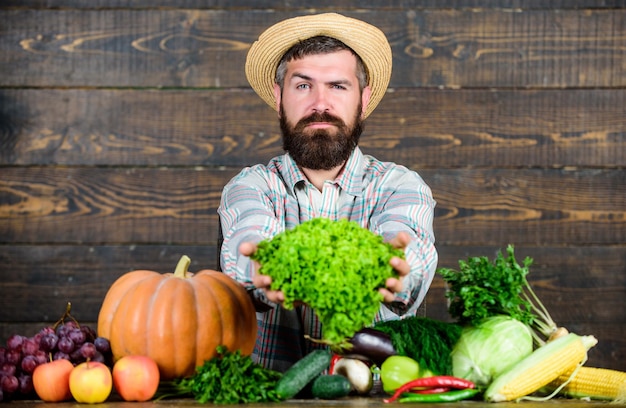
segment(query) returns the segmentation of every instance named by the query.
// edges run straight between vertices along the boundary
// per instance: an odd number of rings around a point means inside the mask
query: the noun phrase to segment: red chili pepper
[[[400,395],[409,391],[415,388],[427,388],[446,387],[456,389],[467,389],[476,387],[473,382],[460,378],[452,376],[435,376],[431,377],[425,377],[416,379],[408,382],[399,387],[389,399],[382,400],[387,403],[395,401]]]
[[[338,361],[343,358],[342,356],[337,354],[333,354],[333,355],[331,358],[331,360],[329,368],[329,374],[335,374],[335,366]]]
[[[426,388],[414,389],[410,390],[411,393],[426,394],[433,394],[447,392],[451,390],[451,388],[449,387],[434,387],[432,388]]]

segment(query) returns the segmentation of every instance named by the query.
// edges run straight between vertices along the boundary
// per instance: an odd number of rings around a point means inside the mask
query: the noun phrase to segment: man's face
[[[288,63],[282,95],[277,84],[275,92],[279,112],[281,129],[283,133],[283,146],[292,156],[298,165],[311,170],[327,170],[343,165],[358,142],[362,129],[363,108],[369,101],[370,91],[368,87],[361,94],[356,75],[356,59],[348,50],[329,54],[311,55]]]

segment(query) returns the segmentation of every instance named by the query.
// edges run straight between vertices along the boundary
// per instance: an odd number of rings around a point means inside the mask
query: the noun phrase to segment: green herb
[[[375,329],[385,332],[389,335],[398,355],[407,356],[418,362],[420,367],[424,367],[437,375],[450,375],[452,371],[452,364],[451,353],[462,332],[462,328],[459,324],[445,322],[423,317],[411,316],[403,319],[379,322],[374,325]]]
[[[527,279],[529,268],[533,260],[527,256],[523,262],[523,266],[519,265],[515,259],[513,246],[508,244],[506,258],[500,250],[492,263],[487,257],[471,257],[464,261],[459,261],[459,270],[444,268],[438,269],[438,273],[442,276],[447,285],[446,296],[449,300],[448,312],[452,317],[457,319],[459,323],[477,326],[486,318],[498,315],[507,315],[522,322],[532,329],[534,339],[541,345],[545,341],[541,336],[549,337],[557,328],[549,314],[532,289]]]
[[[301,301],[313,308],[321,322],[324,342],[333,346],[344,344],[355,332],[371,324],[380,306],[382,295],[376,290],[384,286],[387,279],[397,274],[388,262],[392,256],[404,257],[404,252],[384,242],[382,237],[347,219],[336,221],[324,218],[315,218],[283,232],[268,240],[260,242],[253,258],[261,264],[259,272],[272,277],[272,289],[283,291],[285,297],[284,308],[292,308],[295,301]]]
[[[230,353],[225,346],[217,346],[218,355],[204,362],[191,377],[175,380],[175,388],[179,395],[191,394],[199,403],[232,404],[263,402],[277,402],[281,400],[275,392],[276,384],[283,374],[267,369],[253,362],[249,356],[242,356],[239,350]]]

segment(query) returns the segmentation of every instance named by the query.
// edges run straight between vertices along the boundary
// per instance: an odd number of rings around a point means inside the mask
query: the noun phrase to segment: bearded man
[[[394,246],[404,250],[405,258],[392,257],[390,263],[400,278],[390,278],[380,291],[384,298],[374,321],[396,319],[415,314],[430,287],[438,262],[433,227],[435,201],[430,189],[417,173],[395,163],[383,162],[363,153],[358,146],[364,122],[384,96],[391,76],[392,54],[390,46],[383,32],[368,23],[334,13],[298,17],[282,21],[267,29],[249,50],[245,67],[248,80],[256,93],[278,113],[285,154],[275,157],[266,165],[256,165],[244,169],[225,186],[218,212],[223,233],[220,261],[222,271],[246,287],[257,309],[258,335],[252,359],[268,368],[283,372],[319,345],[305,340],[305,336],[320,338],[322,327],[313,310],[305,304],[289,310],[283,308],[284,293],[270,289],[271,277],[257,273],[258,267],[250,258],[259,242],[316,217],[351,220],[381,236]]]

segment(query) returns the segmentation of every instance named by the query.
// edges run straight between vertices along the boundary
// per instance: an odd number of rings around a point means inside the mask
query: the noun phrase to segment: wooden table
[[[454,407],[479,408],[600,408],[609,406],[609,402],[593,401],[586,401],[570,399],[555,399],[543,402],[524,401],[520,402],[492,403],[477,401],[465,401],[453,403],[421,404],[403,404],[397,403],[385,404],[381,398],[349,398],[334,400],[289,400],[284,402],[271,404],[251,404],[251,408],[309,408],[318,407],[341,408],[373,408],[386,406],[391,407],[419,406],[423,408],[445,408]],[[237,406],[225,405],[201,404],[192,399],[170,399],[146,402],[126,402],[113,399],[101,404],[95,404],[94,407],[103,408],[201,408],[232,408]],[[29,401],[19,400],[4,404],[6,408],[85,408],[89,405],[74,402],[54,403],[47,403],[39,400]]]

